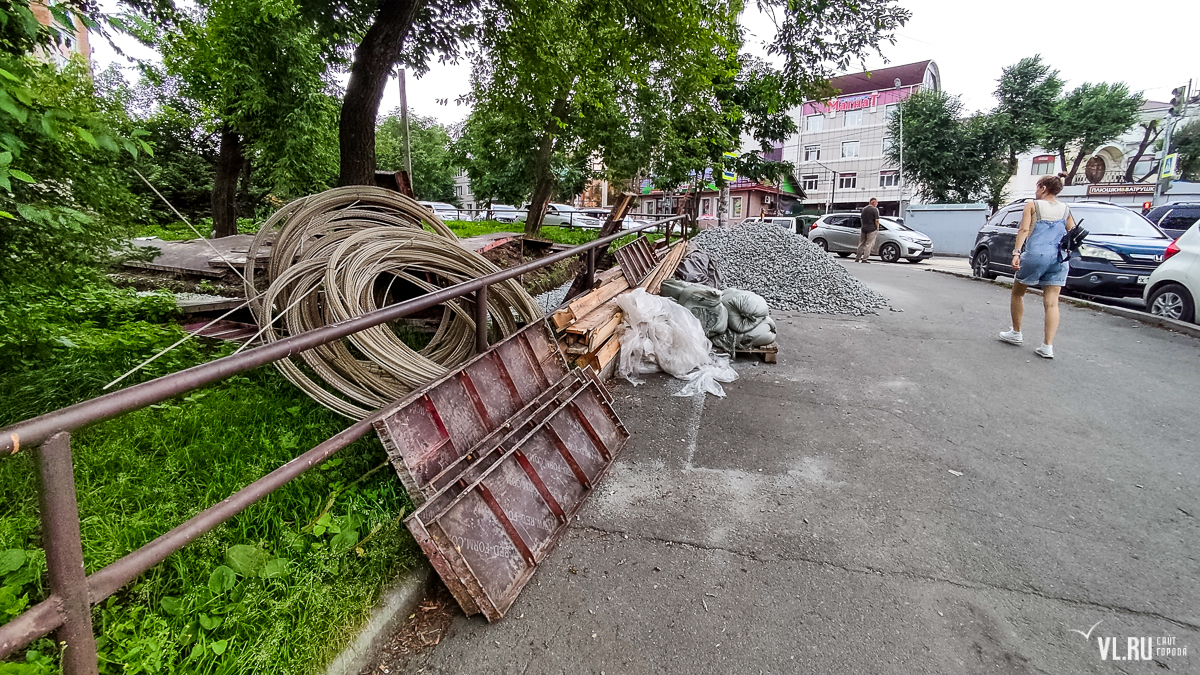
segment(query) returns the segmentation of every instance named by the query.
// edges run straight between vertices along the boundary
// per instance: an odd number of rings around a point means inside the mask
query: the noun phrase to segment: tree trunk
[[[339,186],[354,185],[374,185],[375,157],[375,131],[378,109],[387,80],[393,66],[399,58],[406,38],[422,0],[381,0],[374,21],[356,50],[341,113],[339,132],[340,166]]]
[[[1081,147],[1065,179],[1063,181],[1064,185],[1072,185],[1075,177],[1079,168],[1082,163],[1085,154],[1090,154],[1090,151],[1086,152]]]
[[[554,136],[548,133],[542,139],[535,161],[535,183],[523,234],[530,237],[539,237],[547,206],[552,196],[555,181],[551,168],[551,163],[553,155]]]
[[[216,166],[211,203],[214,229],[212,235],[215,238],[237,235],[237,213],[236,202],[238,179],[243,167],[243,148],[241,136],[225,124],[220,130],[220,146],[218,160]]]
[[[719,190],[717,209],[717,219],[718,227],[724,227],[728,226],[728,213],[730,197],[729,187],[723,180],[720,185]]]
[[[1147,147],[1159,137],[1158,120],[1152,120],[1149,124],[1143,125],[1144,131],[1144,136],[1133,158],[1129,162],[1124,177],[1125,183],[1132,183],[1137,162],[1141,159]]]

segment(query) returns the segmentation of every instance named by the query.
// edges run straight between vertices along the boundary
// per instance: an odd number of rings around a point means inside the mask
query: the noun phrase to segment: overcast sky
[[[909,24],[898,31],[895,45],[883,45],[883,56],[868,59],[867,69],[931,59],[937,61],[945,91],[961,96],[968,110],[988,110],[995,104],[991,94],[1003,67],[1039,52],[1071,87],[1083,82],[1122,81],[1152,100],[1168,101],[1171,89],[1194,78],[1193,91],[1200,86],[1200,60],[1185,35],[1200,24],[1200,1],[1172,2],[1166,18],[1160,12],[1144,13],[1139,31],[1133,6],[1104,0],[1087,4],[1033,0],[964,3],[947,0],[900,0],[914,14]],[[462,120],[470,111],[453,101],[469,90],[469,67],[464,63],[456,65],[433,65],[429,73],[419,79],[408,77],[408,100],[411,111],[450,123]],[[742,21],[749,34],[747,50],[764,56],[761,43],[774,33],[769,19],[750,8]],[[1167,48],[1156,49],[1154,35],[1169,17],[1170,25],[1188,28],[1173,31],[1174,39]],[[97,71],[119,58],[102,39],[94,45]],[[399,105],[398,87],[394,77],[387,87],[381,107],[381,115]],[[148,54],[133,44],[131,51],[141,58]],[[1148,5],[1166,10],[1165,5]]]

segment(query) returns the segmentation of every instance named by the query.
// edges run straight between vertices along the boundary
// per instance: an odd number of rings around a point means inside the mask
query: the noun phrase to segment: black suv
[[[1178,239],[1191,225],[1200,220],[1200,202],[1183,202],[1161,205],[1152,209],[1146,213],[1146,218],[1157,225],[1165,233],[1174,239]]]
[[[1134,296],[1141,297],[1149,276],[1163,260],[1165,250],[1173,240],[1144,217],[1125,208],[1107,202],[1083,201],[1068,204],[1076,222],[1090,233],[1078,251],[1071,253],[1066,288],[1082,293],[1119,297]],[[971,255],[972,270],[975,276],[991,279],[999,274],[1012,275],[1011,258],[1025,200],[1008,205],[998,210],[978,233]]]

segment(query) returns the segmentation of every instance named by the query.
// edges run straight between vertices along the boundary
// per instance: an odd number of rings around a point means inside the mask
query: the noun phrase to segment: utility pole
[[[406,86],[405,69],[399,69],[399,88],[402,119],[402,139],[405,156],[405,170],[408,175],[411,185],[412,177],[411,154],[410,140],[409,119],[406,98]]]
[[[899,120],[899,165],[900,163],[898,178],[899,193],[898,202],[898,215],[902,221],[905,215],[903,161],[903,125],[902,110],[904,101],[902,98],[897,108]],[[898,88],[901,86],[901,80],[897,77],[894,81],[894,86]]]

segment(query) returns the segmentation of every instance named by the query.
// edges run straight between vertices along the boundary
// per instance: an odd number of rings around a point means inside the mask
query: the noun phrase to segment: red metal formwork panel
[[[568,373],[568,366],[550,329],[544,320],[528,326],[469,361],[463,366],[396,404],[390,412],[375,422],[375,428],[395,469],[413,501],[418,505],[439,489],[430,486],[431,481],[521,410],[537,399]]]
[[[645,236],[640,236],[632,241],[620,247],[613,252],[630,287],[634,287],[641,283],[658,262],[657,258],[649,241]]]
[[[500,620],[606,471],[630,435],[617,417],[601,384],[583,371],[575,370],[531,412],[513,421],[505,433],[494,436],[484,447],[477,447],[453,467],[456,477],[405,521],[437,571],[468,615],[481,612],[491,621]]]

